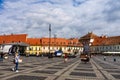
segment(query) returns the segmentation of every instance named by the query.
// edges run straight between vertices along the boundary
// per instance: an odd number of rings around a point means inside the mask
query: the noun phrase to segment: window
[[[45,47],[42,48],[45,49]]]
[[[111,45],[109,49],[113,49],[111,47]]]
[[[107,45],[106,48],[107,49],[108,49]]]
[[[119,50],[119,45],[118,48]]]
[[[32,46],[30,49],[29,47],[29,50],[33,50]]]
[[[54,49],[54,47],[51,48]]]
[[[113,48],[116,49],[116,46]]]
[[[66,47],[63,48],[66,49]]]
[[[5,43],[5,41],[2,42]]]

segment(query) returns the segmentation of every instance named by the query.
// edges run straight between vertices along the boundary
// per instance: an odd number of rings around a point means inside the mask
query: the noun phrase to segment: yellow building
[[[27,47],[26,51],[26,55],[34,55],[38,56],[42,53],[41,44],[41,39],[39,38],[27,38],[27,43],[31,46]]]

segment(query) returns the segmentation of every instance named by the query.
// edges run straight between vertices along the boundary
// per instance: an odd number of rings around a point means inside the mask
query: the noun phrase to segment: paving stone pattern
[[[116,56],[117,61],[115,62],[113,62],[113,57],[115,56],[111,57],[113,56],[107,56],[106,60],[107,59],[106,61],[103,60],[103,56],[100,56],[99,59],[95,58],[93,58],[95,62],[99,64],[103,69],[103,70],[107,72],[116,79],[120,79],[120,61],[119,63],[120,59],[119,56]],[[102,61],[102,62],[101,63],[101,61]],[[117,68],[117,66],[118,66],[118,67]]]
[[[47,77],[36,76],[32,76],[22,75],[18,75],[20,76],[16,76],[8,79],[6,80],[45,80],[46,78]]]
[[[113,74],[111,75],[117,79],[120,79],[120,74],[118,75]]]
[[[44,70],[37,70],[32,72],[33,73],[42,73],[45,74],[43,73],[49,74],[53,74],[57,72],[57,71]]]
[[[11,68],[15,67],[12,61],[12,56],[10,56],[8,60],[4,60],[3,62],[0,62],[0,79],[3,80],[51,80],[84,80],[102,80],[104,79],[99,79],[98,75],[101,74],[103,77],[108,75],[102,75],[106,73],[101,73],[103,70],[107,72],[116,79],[120,79],[120,68],[118,67],[112,66],[114,65],[118,65],[119,62],[113,63],[113,65],[109,65],[111,64],[108,60],[104,63],[103,59],[100,57],[98,56],[97,58],[99,59],[93,58],[92,59],[94,62],[95,60],[96,65],[97,65],[103,68],[102,69],[98,68],[95,68],[95,65],[91,63],[93,62],[91,60],[89,63],[82,63],[79,58],[72,58],[68,59],[68,62],[64,63],[64,58],[57,58],[49,59],[46,57],[28,57],[22,56],[23,61],[20,65],[19,63],[19,72],[17,73],[12,71]],[[97,72],[97,71],[102,71],[98,73]],[[105,64],[108,63],[110,64]]]

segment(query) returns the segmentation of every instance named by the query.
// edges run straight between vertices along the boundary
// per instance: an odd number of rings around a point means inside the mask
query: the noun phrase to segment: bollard
[[[116,58],[114,58],[114,62],[116,62]]]
[[[106,61],[106,57],[104,57],[104,61]]]
[[[106,61],[106,58],[104,58],[104,61]]]

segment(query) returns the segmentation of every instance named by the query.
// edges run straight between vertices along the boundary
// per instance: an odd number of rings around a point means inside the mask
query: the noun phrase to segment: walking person
[[[18,53],[15,53],[14,60],[15,67],[11,69],[14,70],[12,71],[18,72],[18,69],[20,56]]]
[[[65,52],[64,60],[65,64],[67,62],[68,58],[67,52],[66,54]]]

